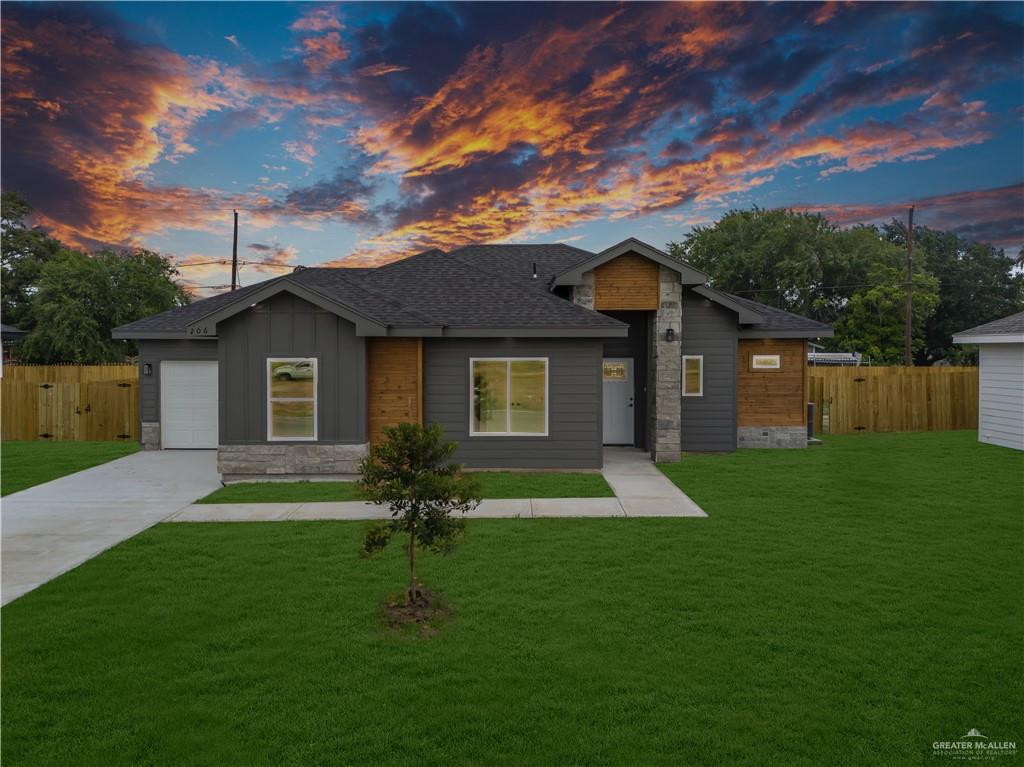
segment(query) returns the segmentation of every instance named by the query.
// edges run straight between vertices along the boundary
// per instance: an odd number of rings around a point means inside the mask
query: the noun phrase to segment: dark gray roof
[[[27,335],[27,331],[21,330],[12,326],[0,323],[0,335],[4,341],[15,341],[20,339]]]
[[[411,328],[494,329],[527,330],[532,332],[573,330],[592,334],[605,330],[620,334],[625,325],[609,316],[587,309],[550,292],[553,278],[595,257],[591,252],[563,244],[532,245],[470,245],[447,253],[435,249],[377,268],[301,268],[292,273],[203,300],[122,326],[115,332],[132,337],[184,333],[189,326],[256,291],[277,283],[298,285],[353,310],[383,326]],[[764,320],[758,328],[776,328],[818,335],[830,330],[826,325],[733,296],[732,300],[751,306]]]
[[[833,329],[829,325],[795,314],[712,288],[704,288],[704,290],[715,293],[741,305],[751,311],[761,316],[763,320],[752,326],[760,333],[777,331],[782,332],[807,332],[809,336],[831,335]]]
[[[1016,314],[1012,315],[959,332],[955,335],[973,336],[980,335],[999,335],[1024,334],[1024,311]]]

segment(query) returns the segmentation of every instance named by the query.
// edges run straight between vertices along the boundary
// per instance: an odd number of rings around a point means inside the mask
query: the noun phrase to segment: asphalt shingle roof
[[[814,335],[833,330],[830,326],[826,324],[732,294],[712,288],[707,289],[726,297],[763,317],[763,321],[755,326],[758,331],[808,331]]]
[[[967,330],[961,331],[955,335],[967,335],[971,336],[980,335],[1002,335],[1019,334],[1024,333],[1024,312],[1020,312],[988,323],[983,324]]]
[[[301,268],[287,275],[216,296],[122,326],[120,332],[181,332],[194,322],[259,289],[278,281],[291,281],[315,291],[386,326],[473,328],[507,328],[540,330],[622,328],[619,321],[559,297],[550,291],[551,279],[596,255],[565,244],[541,245],[470,245],[447,253],[435,249],[379,268]],[[826,325],[735,296],[728,296],[765,318],[759,329],[807,330],[812,334],[829,329]]]

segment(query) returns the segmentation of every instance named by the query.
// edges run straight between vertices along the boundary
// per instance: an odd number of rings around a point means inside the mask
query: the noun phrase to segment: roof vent
[[[296,272],[306,269],[307,267],[303,265],[297,265],[292,269],[293,273]]]
[[[538,275],[537,270],[537,265],[535,261],[532,266],[532,277],[533,279],[537,279]]]

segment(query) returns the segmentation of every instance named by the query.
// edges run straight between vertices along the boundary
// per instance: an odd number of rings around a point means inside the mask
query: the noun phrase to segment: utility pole
[[[911,206],[908,211],[907,248],[907,272],[905,318],[905,339],[904,362],[906,366],[913,366],[912,345],[912,307],[913,287],[912,283],[913,275],[913,224],[914,206]]]
[[[239,211],[232,211],[234,214],[234,235],[231,239],[231,291],[239,287]]]

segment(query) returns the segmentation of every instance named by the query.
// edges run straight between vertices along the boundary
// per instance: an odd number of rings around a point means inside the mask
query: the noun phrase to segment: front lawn
[[[491,499],[613,497],[613,493],[601,474],[542,472],[476,472],[471,474],[480,484],[482,497]],[[286,482],[278,483],[265,482],[231,485],[220,489],[201,499],[196,503],[241,503],[280,502],[297,503],[327,501],[348,501],[361,499],[357,486],[352,482]]]
[[[131,454],[138,450],[138,443],[108,442],[87,442],[5,441],[0,446],[0,495],[6,495]]]
[[[451,625],[427,641],[388,635],[381,627],[380,602],[404,584],[404,551],[394,545],[380,559],[360,560],[357,550],[367,523],[336,522],[160,524],[5,607],[2,612],[2,745],[5,764],[485,765],[895,765],[931,763],[932,742],[956,739],[974,727],[994,740],[1024,740],[1019,713],[1024,709],[1024,556],[1024,454],[976,443],[974,433],[830,436],[823,448],[692,457],[665,469],[710,515],[708,519],[540,519],[470,520],[466,541],[452,557],[420,556],[423,582],[444,592],[457,611]]]

